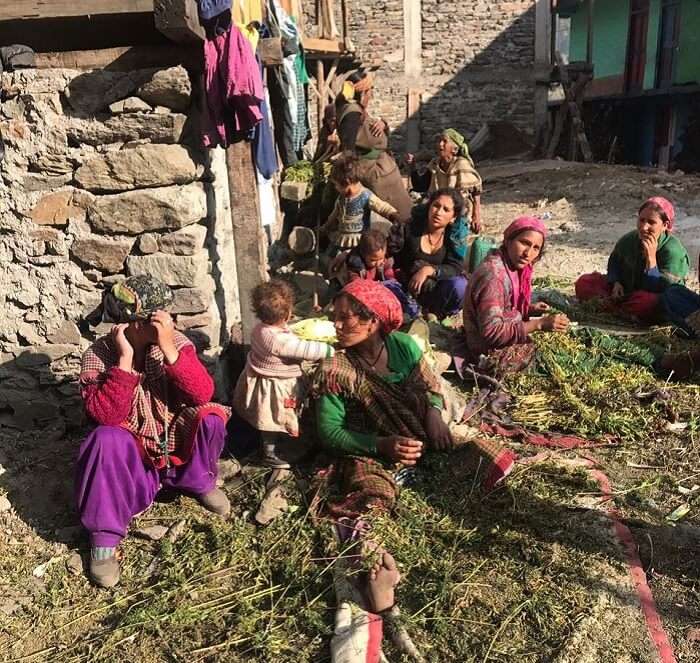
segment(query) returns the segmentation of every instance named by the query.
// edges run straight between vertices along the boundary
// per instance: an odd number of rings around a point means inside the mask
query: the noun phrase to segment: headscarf
[[[441,135],[447,138],[458,147],[458,155],[468,160],[473,167],[474,164],[469,152],[468,144],[463,135],[453,128],[448,128],[443,131]]]
[[[504,230],[504,246],[502,250],[505,264],[512,286],[512,303],[526,321],[529,316],[529,310],[531,302],[533,265],[531,264],[521,270],[512,270],[509,265],[505,253],[505,243],[509,240],[526,231],[535,231],[543,235],[543,247],[546,240],[547,230],[540,218],[523,216],[516,219]]]
[[[153,312],[167,308],[173,304],[173,293],[169,286],[151,276],[143,275],[130,277],[113,285],[110,291],[105,294],[103,302],[103,317],[107,322],[122,323],[148,319]]]
[[[667,232],[673,232],[674,221],[675,217],[675,210],[673,204],[666,198],[657,196],[649,198],[640,208],[640,212],[649,205],[654,205],[660,208],[664,213],[668,219],[668,224],[666,228]]]
[[[403,324],[403,314],[401,304],[393,293],[379,282],[358,279],[350,282],[342,289],[341,294],[347,294],[359,302],[375,315],[381,323],[383,332],[387,334],[397,330]]]
[[[365,73],[365,75],[360,79],[354,82],[350,80],[345,81],[341,92],[342,96],[348,101],[351,101],[357,92],[361,93],[371,89],[374,85],[374,76],[370,73]]]

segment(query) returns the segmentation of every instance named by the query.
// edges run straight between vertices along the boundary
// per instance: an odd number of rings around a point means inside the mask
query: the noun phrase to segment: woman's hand
[[[620,282],[615,282],[612,287],[610,298],[615,301],[618,301],[624,298],[625,294],[624,286]]]
[[[335,275],[341,270],[345,263],[349,254],[349,251],[345,251],[340,253],[333,258],[330,263],[328,270],[330,275]]]
[[[563,314],[551,314],[553,315],[548,315],[541,318],[541,324],[540,328],[542,331],[553,332],[564,332],[568,330],[570,322],[567,316]]]
[[[118,364],[120,369],[131,373],[133,366],[134,349],[127,338],[125,333],[129,323],[127,323],[113,325],[111,332],[114,343],[115,344],[119,360]]]
[[[545,313],[550,310],[550,306],[545,302],[538,302],[532,305],[531,304],[529,311],[530,315],[541,315]]]
[[[412,277],[409,282],[409,289],[411,294],[415,296],[419,295],[427,279],[435,274],[435,268],[429,265],[420,268]]]
[[[473,206],[470,223],[470,229],[472,233],[478,234],[482,231],[481,210],[481,195],[476,193],[473,197]]]
[[[400,463],[407,466],[411,466],[415,465],[422,455],[422,451],[423,443],[417,440],[400,436],[390,436],[386,437],[380,437],[377,441],[377,447],[379,452],[382,456],[395,463]]]
[[[641,239],[641,243],[646,265],[646,269],[652,269],[657,267],[656,253],[658,248],[658,239],[652,235],[644,235]]]
[[[373,136],[378,137],[386,133],[388,126],[386,122],[381,119],[376,119],[370,126],[370,132]]]
[[[434,407],[429,407],[425,419],[424,424],[428,440],[435,449],[439,451],[446,451],[453,448],[453,440],[449,428],[442,418],[441,411]]]
[[[159,310],[154,312],[150,318],[150,322],[156,334],[156,342],[163,353],[168,364],[174,364],[179,357],[179,353],[175,345],[175,331],[173,319],[166,311]]]

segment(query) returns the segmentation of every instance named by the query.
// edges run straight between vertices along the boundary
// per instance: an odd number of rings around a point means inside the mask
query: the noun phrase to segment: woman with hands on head
[[[669,286],[684,283],[689,271],[689,258],[686,249],[673,234],[675,211],[671,202],[662,197],[654,197],[647,200],[641,207],[638,214],[637,229],[626,234],[618,241],[608,261],[608,270],[606,276],[597,272],[583,275],[576,281],[576,296],[582,301],[599,298],[606,302],[606,307],[625,316],[647,322],[660,321],[664,316],[664,310],[660,303],[660,296]]]
[[[166,310],[174,298],[169,287],[149,276],[134,276],[116,284],[106,293],[103,304],[105,321],[115,322],[110,333],[96,341],[83,355],[80,377],[80,388],[86,412],[96,426],[81,445],[77,465],[75,490],[77,506],[82,523],[90,535],[91,551],[89,570],[91,578],[98,586],[111,587],[119,582],[118,544],[125,537],[131,518],[149,507],[162,485],[192,495],[205,509],[224,517],[230,512],[229,498],[216,486],[217,462],[223,447],[228,409],[210,402],[214,391],[212,379],[198,358],[191,342],[175,328],[172,317]]]

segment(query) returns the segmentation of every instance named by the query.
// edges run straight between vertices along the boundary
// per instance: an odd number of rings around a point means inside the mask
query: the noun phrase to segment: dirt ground
[[[185,498],[153,506],[131,528],[187,522],[186,532],[173,546],[129,536],[124,547],[123,585],[112,591],[98,591],[87,582],[83,570],[88,547],[71,504],[73,464],[79,441],[47,430],[21,434],[0,431],[0,661],[9,661],[248,661],[328,662],[334,603],[330,567],[300,497],[292,510],[266,530],[257,530],[249,521],[264,484],[254,470],[225,483],[235,515],[227,524],[216,521]],[[475,497],[469,476],[461,474],[459,460],[436,459],[417,485],[404,491],[397,518],[377,525],[399,561],[405,579],[398,593],[408,629],[429,662],[480,661],[551,663],[650,663],[657,660],[622,551],[613,534],[595,483],[583,471],[572,469],[580,453],[563,451],[540,463],[519,466],[506,486],[485,499]],[[583,271],[602,270],[615,240],[634,226],[636,209],[650,195],[665,195],[677,205],[678,234],[690,251],[694,268],[700,248],[700,177],[665,175],[633,168],[547,162],[479,164],[485,178],[484,219],[487,234],[497,236],[513,218],[526,213],[544,214],[553,235],[538,274],[571,283]],[[614,505],[634,535],[641,562],[679,662],[700,661],[700,605],[698,587],[700,530],[692,495],[700,491],[700,453],[698,446],[700,387],[689,387],[677,411],[686,428],[673,434],[655,423],[636,440],[591,451],[613,484]],[[694,508],[681,523],[670,522],[667,514],[687,501]],[[389,644],[385,654],[391,663],[405,660]],[[539,449],[517,447],[522,456],[534,455]]]

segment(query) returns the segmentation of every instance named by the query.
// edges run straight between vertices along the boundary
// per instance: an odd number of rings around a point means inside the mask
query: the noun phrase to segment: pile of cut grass
[[[678,350],[688,343],[673,337],[665,330],[655,330],[646,335],[622,338],[599,332],[582,329],[568,334],[534,334],[533,340],[538,349],[535,369],[508,378],[507,385],[515,396],[513,419],[529,429],[545,432],[573,433],[596,440],[638,440],[660,429],[693,389],[692,385],[669,385],[654,372],[652,365],[665,350]]]

